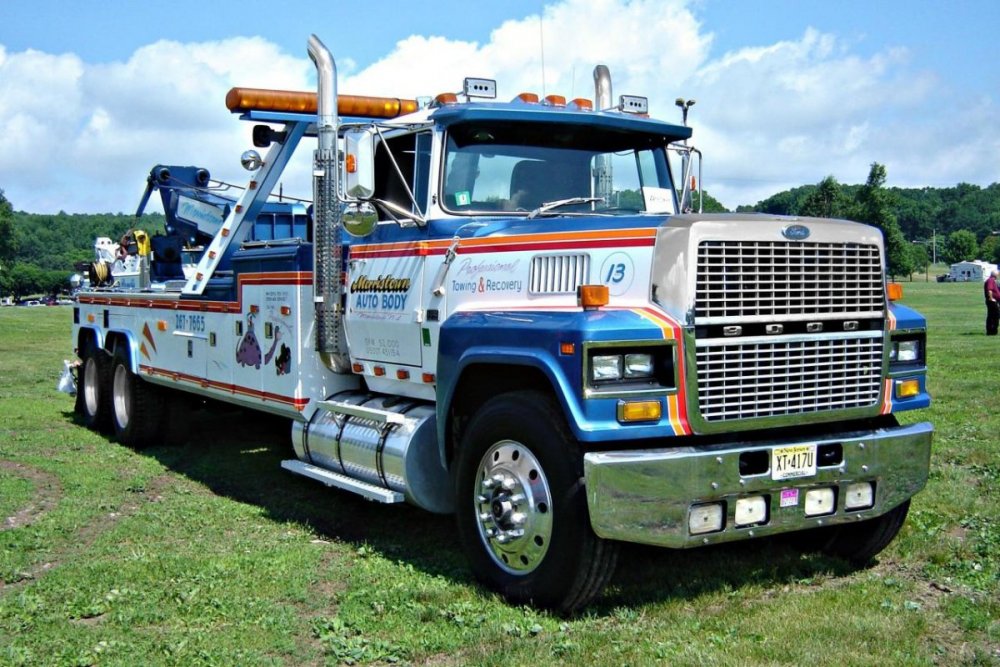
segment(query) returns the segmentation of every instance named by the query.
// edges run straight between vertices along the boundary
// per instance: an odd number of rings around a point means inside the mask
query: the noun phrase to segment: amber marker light
[[[291,307],[286,305],[284,305],[280,307],[280,312],[282,316],[290,316],[291,314]]]
[[[566,107],[566,100],[565,96],[552,94],[545,97],[544,100],[547,105],[555,107]]]
[[[425,383],[435,383],[435,375],[431,373],[422,373],[422,381]]]
[[[452,93],[441,93],[435,97],[434,102],[434,106],[441,106],[454,104],[458,104],[458,99],[456,94]]]
[[[561,342],[560,345],[560,354],[569,356],[575,354],[575,344],[571,342]]]
[[[397,379],[402,380],[406,380],[410,378],[410,371],[402,369],[398,369],[396,372]]]
[[[87,315],[87,321],[90,323],[94,323],[96,319],[94,314],[91,313]]]
[[[896,398],[910,398],[919,394],[919,381],[916,379],[908,379],[897,382],[895,388]]]
[[[623,423],[653,421],[658,421],[662,415],[662,407],[659,400],[644,400],[640,401],[621,401],[618,405],[618,420]]]
[[[523,103],[535,104],[539,102],[539,97],[537,94],[528,92],[523,92],[515,97],[513,101],[519,101]]]
[[[375,366],[374,369],[374,375],[380,377],[385,376],[386,372],[386,368],[379,366]]]
[[[352,369],[354,373],[362,373],[364,369],[363,365],[359,363],[356,363],[352,364]]]
[[[585,111],[593,111],[593,103],[591,100],[584,98],[576,98],[569,103],[569,106],[578,110]]]
[[[889,301],[897,301],[903,299],[903,286],[899,283],[891,283],[893,282],[887,284],[886,290]]]
[[[609,304],[609,288],[605,285],[581,285],[578,289],[578,301],[581,306],[585,308],[598,308]]]
[[[165,320],[158,320],[157,323],[157,329],[162,332],[168,331],[167,330],[167,321]]]

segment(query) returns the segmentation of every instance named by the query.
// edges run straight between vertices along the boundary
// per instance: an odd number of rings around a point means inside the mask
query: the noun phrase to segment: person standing
[[[994,269],[991,274],[984,284],[984,295],[987,309],[986,326],[986,335],[990,336],[997,335],[1000,322],[1000,283],[997,282],[1000,277],[1000,271]]]

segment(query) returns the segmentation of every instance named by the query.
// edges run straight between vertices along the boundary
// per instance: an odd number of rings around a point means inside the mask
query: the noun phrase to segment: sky
[[[246,178],[238,155],[251,145],[250,124],[237,121],[224,107],[225,92],[233,86],[313,90],[316,76],[305,49],[309,33],[317,33],[337,59],[340,93],[415,97],[460,90],[464,76],[496,78],[501,100],[525,91],[593,97],[593,67],[599,63],[610,67],[614,93],[647,96],[652,116],[679,122],[675,98],[696,99],[688,120],[695,130],[692,143],[704,153],[703,188],[729,208],[757,202],[777,192],[832,176],[842,183],[863,183],[873,161],[886,165],[889,186],[946,187],[965,182],[986,186],[1000,179],[1000,4],[995,0],[932,2],[928,0],[540,0],[400,2],[213,0],[140,3],[133,0],[0,0],[0,188],[15,209],[36,213],[133,212],[153,164],[191,164],[209,168],[213,177],[241,184]],[[305,167],[286,173],[288,191],[309,195]]]

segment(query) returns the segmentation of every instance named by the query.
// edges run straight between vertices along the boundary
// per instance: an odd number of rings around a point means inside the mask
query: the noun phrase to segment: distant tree
[[[1000,236],[990,234],[985,237],[980,245],[978,256],[981,260],[997,263],[996,259],[1000,254]]]
[[[13,262],[17,254],[18,248],[17,240],[14,232],[13,213],[12,207],[10,203],[6,198],[2,189],[0,189],[0,267],[9,267]]]
[[[843,217],[849,202],[841,191],[841,187],[832,175],[823,179],[818,185],[815,190],[805,197],[799,209],[798,214],[803,216],[832,218],[837,217]]]
[[[911,268],[913,272],[926,272],[930,264],[930,258],[926,245],[912,244],[909,250],[912,267]],[[912,281],[912,272],[909,279]]]
[[[877,162],[872,164],[867,181],[857,192],[854,205],[850,209],[852,219],[873,225],[881,229],[884,236],[890,276],[909,275],[913,271],[909,244],[904,237],[893,212],[894,196],[884,188],[887,175],[885,167]]]
[[[699,200],[699,196],[702,200],[703,204],[703,212],[708,213],[719,213],[730,212],[719,201],[714,198],[706,191],[699,191],[693,195],[692,201],[694,210],[698,210]]]
[[[967,230],[958,230],[950,234],[947,239],[943,253],[947,262],[952,263],[977,259],[979,247],[975,234]]]

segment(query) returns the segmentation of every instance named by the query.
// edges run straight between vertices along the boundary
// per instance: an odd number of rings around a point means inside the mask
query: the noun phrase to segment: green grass
[[[685,552],[626,545],[613,583],[585,615],[570,620],[507,604],[473,583],[457,544],[452,520],[405,507],[383,507],[280,471],[279,461],[291,455],[288,425],[281,420],[221,408],[191,416],[192,436],[179,446],[133,452],[81,427],[73,419],[71,398],[54,390],[63,359],[71,357],[70,308],[0,308],[0,529],[0,665],[126,665],[498,664],[699,665],[768,664],[859,665],[1000,664],[1000,448],[999,339],[983,336],[984,309],[977,285],[905,282],[906,302],[929,315],[932,409],[903,415],[906,420],[932,420],[937,428],[930,483],[914,501],[910,519],[899,537],[870,569],[852,570],[836,560],[801,555],[773,539]]]

